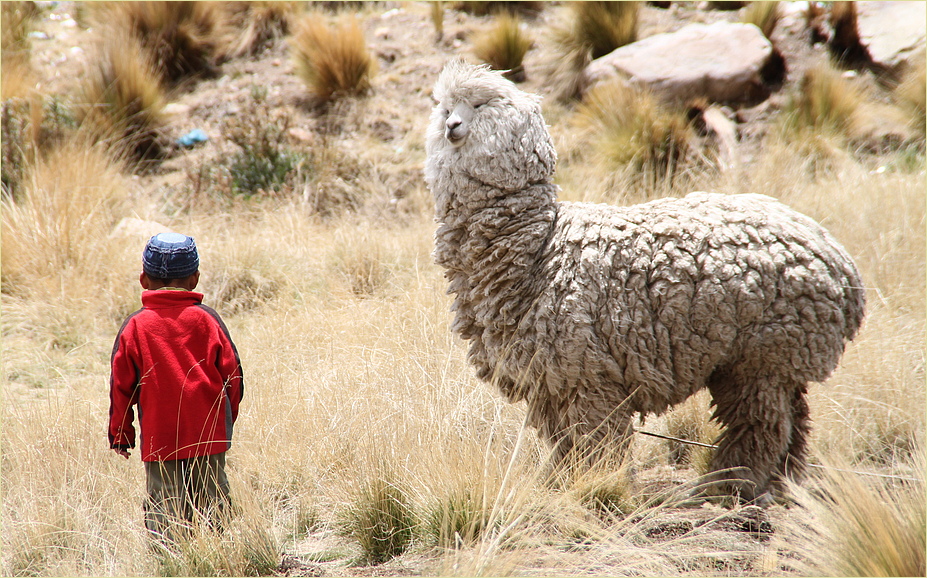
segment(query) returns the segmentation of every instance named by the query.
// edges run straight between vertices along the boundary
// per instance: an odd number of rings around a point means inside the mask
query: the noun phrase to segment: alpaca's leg
[[[589,466],[603,460],[612,464],[620,464],[626,458],[633,440],[632,415],[618,408],[603,419],[595,419],[594,412],[590,412],[592,419],[583,422],[579,428],[580,441],[577,445],[578,457]]]
[[[804,476],[807,465],[806,461],[808,438],[811,428],[810,413],[806,397],[807,390],[805,386],[797,388],[793,393],[792,398],[791,440],[787,451],[776,473],[779,479],[787,477],[799,482]]]
[[[736,370],[713,375],[709,383],[715,409],[713,418],[725,428],[718,440],[718,447],[712,461],[713,479],[717,484],[711,489],[712,493],[738,495],[742,500],[768,503],[772,499],[768,492],[772,481],[779,475],[791,450],[797,452],[796,458],[803,454],[808,430],[807,417],[807,406],[795,401],[799,386],[778,375],[746,375]],[[799,425],[793,422],[799,418]]]

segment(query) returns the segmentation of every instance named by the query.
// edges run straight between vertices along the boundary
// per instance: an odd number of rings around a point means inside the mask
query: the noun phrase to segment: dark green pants
[[[226,453],[162,462],[145,462],[148,497],[145,506],[145,521],[147,529],[153,534],[171,540],[178,538],[180,533],[198,524],[206,523],[215,528],[221,527],[222,518],[228,512],[230,504],[228,480],[225,471]]]

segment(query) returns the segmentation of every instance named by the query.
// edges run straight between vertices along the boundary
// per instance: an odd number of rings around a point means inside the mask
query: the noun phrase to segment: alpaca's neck
[[[437,202],[436,219],[441,223],[436,234],[436,262],[446,268],[469,275],[478,274],[494,265],[514,267],[513,274],[530,265],[530,261],[543,250],[556,217],[556,186],[549,184],[538,184],[516,192],[505,192],[482,185],[468,191],[466,196],[448,195],[447,202]]]
[[[457,313],[454,327],[465,339],[481,335],[483,339],[502,339],[519,323],[524,311],[534,298],[532,287],[538,286],[537,278],[541,273],[543,256],[557,215],[556,186],[542,183],[517,192],[467,191],[467,202],[451,201],[443,215],[439,214],[440,225],[436,233],[435,261],[446,269],[450,292],[456,294],[454,309]],[[478,197],[486,197],[478,203],[473,200]]]

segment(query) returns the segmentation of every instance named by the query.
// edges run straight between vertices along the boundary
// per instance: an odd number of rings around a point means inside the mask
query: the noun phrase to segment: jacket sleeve
[[[110,396],[109,427],[108,432],[110,447],[114,449],[123,449],[134,448],[136,444],[136,433],[133,425],[134,417],[133,405],[138,404],[139,394],[140,371],[134,357],[129,338],[132,332],[127,330],[133,317],[129,317],[116,335],[111,358]]]

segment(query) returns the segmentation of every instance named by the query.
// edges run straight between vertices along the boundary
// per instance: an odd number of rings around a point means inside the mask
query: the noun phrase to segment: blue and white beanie
[[[188,277],[198,271],[199,265],[199,258],[194,238],[176,233],[159,233],[149,240],[143,252],[143,270],[149,277],[159,279],[180,279]]]

